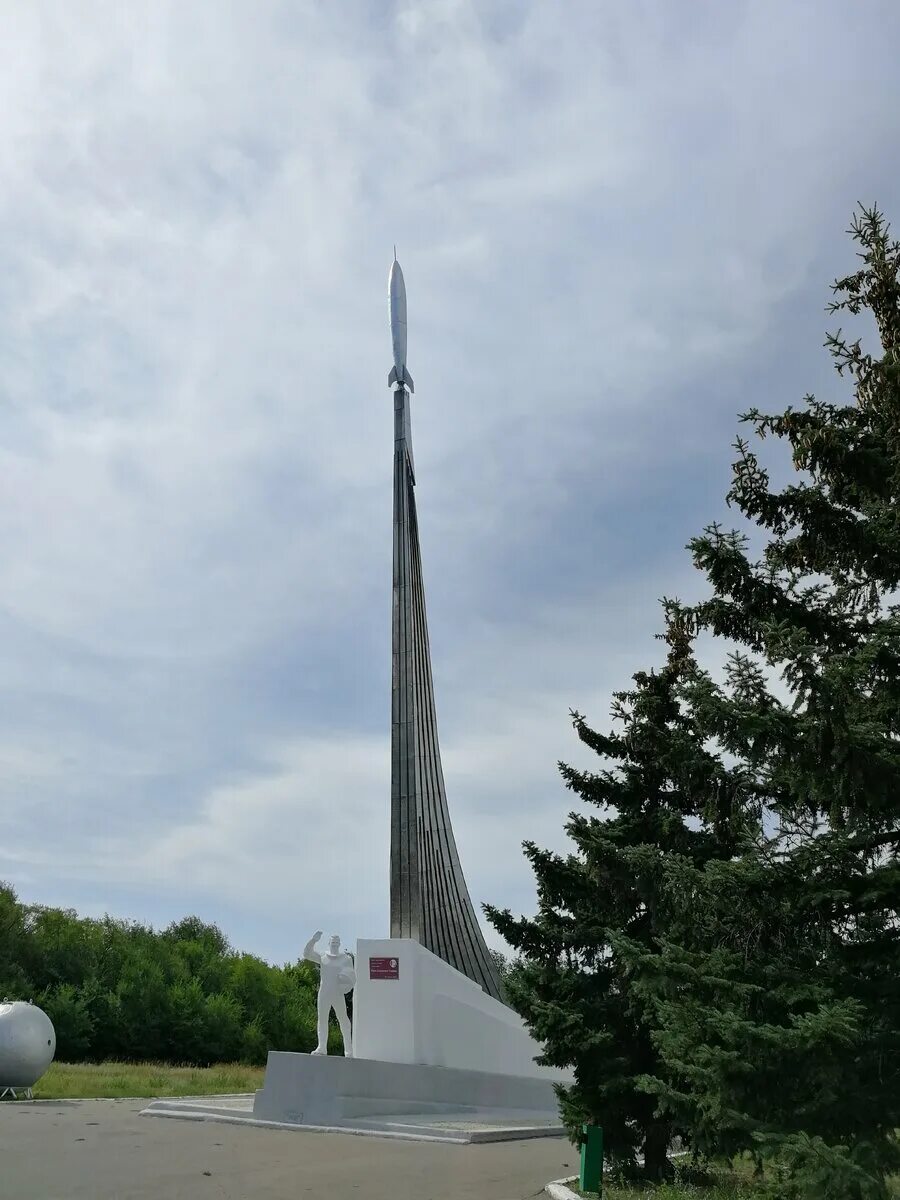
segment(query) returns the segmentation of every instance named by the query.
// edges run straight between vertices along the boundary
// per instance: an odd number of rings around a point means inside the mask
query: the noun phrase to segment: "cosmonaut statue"
[[[312,1054],[327,1055],[328,1026],[330,1011],[334,1009],[340,1028],[346,1057],[352,1057],[351,1023],[347,1009],[346,995],[355,986],[356,974],[352,957],[348,952],[341,950],[339,935],[333,935],[329,941],[328,950],[320,953],[315,947],[323,935],[321,929],[312,936],[303,951],[303,958],[320,965],[320,977],[317,1006],[317,1028],[318,1044]]]

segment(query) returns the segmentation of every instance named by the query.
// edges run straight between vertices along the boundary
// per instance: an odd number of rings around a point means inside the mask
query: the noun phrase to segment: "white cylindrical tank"
[[[0,1004],[0,1088],[31,1088],[46,1071],[54,1057],[56,1046],[56,1036],[52,1022],[45,1012],[29,1002],[3,1000]]]

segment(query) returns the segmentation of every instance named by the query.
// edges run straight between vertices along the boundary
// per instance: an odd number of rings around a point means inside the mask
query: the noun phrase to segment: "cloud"
[[[610,693],[658,653],[656,597],[699,586],[680,548],[706,521],[721,516],[735,412],[750,403],[785,405],[827,379],[820,349],[827,281],[853,260],[841,232],[858,197],[899,207],[889,155],[900,121],[892,48],[900,19],[895,5],[776,4],[566,5],[419,0],[414,4],[117,4],[16,6],[0,59],[0,561],[0,698],[0,869],[27,897],[162,921],[196,905],[250,949],[285,958],[326,897],[344,934],[381,931],[386,920],[391,422],[385,276],[396,241],[409,285],[411,366],[418,385],[413,418],[425,574],[448,792],[472,895],[526,909],[533,899],[518,844],[525,835],[556,845],[570,800],[556,779],[556,758],[576,755],[566,713],[576,705],[602,725]],[[328,861],[340,849],[347,883]]]

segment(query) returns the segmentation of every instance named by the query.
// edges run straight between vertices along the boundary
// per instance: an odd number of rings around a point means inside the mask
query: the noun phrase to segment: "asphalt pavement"
[[[576,1150],[562,1137],[468,1145],[451,1145],[348,1135],[243,1128],[231,1125],[139,1116],[147,1101],[138,1100],[54,1101],[36,1104],[0,1102],[0,1197],[21,1200],[290,1200],[304,1197],[340,1200],[523,1200],[539,1195],[547,1181],[576,1173]]]

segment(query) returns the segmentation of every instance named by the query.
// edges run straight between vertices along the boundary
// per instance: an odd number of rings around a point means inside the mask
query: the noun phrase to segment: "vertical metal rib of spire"
[[[391,909],[391,936],[413,938],[483,987],[490,994],[502,1000],[502,988],[480,928],[462,872],[448,810],[440,757],[414,491],[415,479],[411,442],[408,393],[402,386],[394,391],[395,427],[394,476],[392,668]]]

